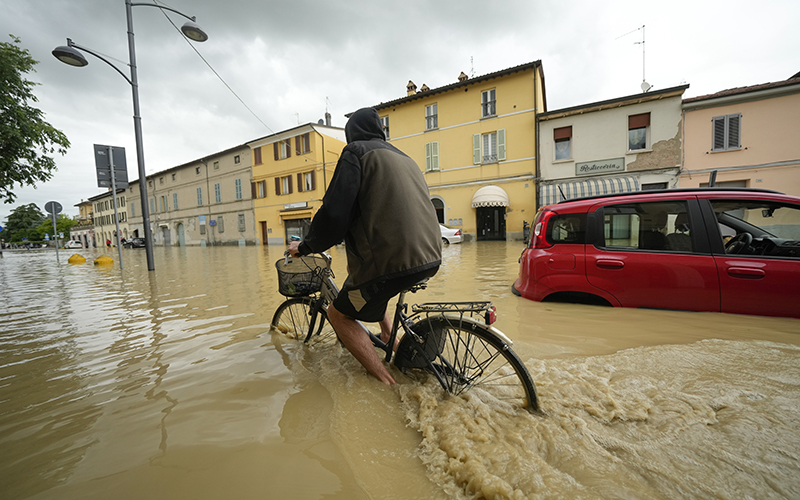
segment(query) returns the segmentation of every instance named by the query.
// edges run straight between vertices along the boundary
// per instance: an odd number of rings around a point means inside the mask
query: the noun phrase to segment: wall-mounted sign
[[[575,163],[576,175],[594,175],[613,172],[625,171],[625,158],[613,158],[615,159],[610,159],[595,161]]]
[[[309,203],[305,202],[297,202],[295,203],[285,204],[284,207],[285,210],[295,209],[302,208],[307,208]]]

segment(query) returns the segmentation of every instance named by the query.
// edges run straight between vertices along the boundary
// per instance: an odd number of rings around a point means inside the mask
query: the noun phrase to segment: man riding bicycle
[[[343,150],[332,179],[323,199],[323,205],[314,216],[308,233],[302,242],[291,242],[288,249],[293,257],[322,252],[344,240],[346,249],[349,274],[340,293],[327,310],[328,319],[342,342],[368,372],[388,386],[396,382],[381,361],[368,336],[355,320],[380,323],[382,341],[387,342],[391,333],[391,319],[387,311],[388,300],[421,280],[435,275],[441,262],[441,233],[426,183],[417,163],[386,141],[377,111],[371,108],[363,108],[352,114],[345,127],[347,145]]]

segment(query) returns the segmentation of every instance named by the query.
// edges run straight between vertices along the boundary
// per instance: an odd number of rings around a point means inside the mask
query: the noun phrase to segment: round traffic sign
[[[62,205],[59,203],[55,201],[50,201],[46,203],[45,208],[46,211],[51,214],[57,214],[61,213],[62,209]]]

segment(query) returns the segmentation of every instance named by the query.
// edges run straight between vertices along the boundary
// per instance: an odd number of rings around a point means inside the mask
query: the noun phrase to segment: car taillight
[[[545,211],[538,218],[534,225],[530,248],[539,249],[548,248],[553,245],[547,242],[546,235],[548,222],[555,212]]]
[[[461,236],[462,234],[462,233],[460,229],[459,229],[455,232],[455,236]]]

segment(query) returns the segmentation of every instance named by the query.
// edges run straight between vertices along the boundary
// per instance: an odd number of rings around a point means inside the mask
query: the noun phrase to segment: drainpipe
[[[535,121],[534,139],[535,145],[535,170],[534,174],[535,192],[535,208],[538,212],[540,205],[540,190],[539,186],[540,182],[540,155],[539,132],[539,112],[538,105],[537,82],[538,68],[534,75],[534,99]],[[534,214],[534,220],[535,218],[535,212]]]

